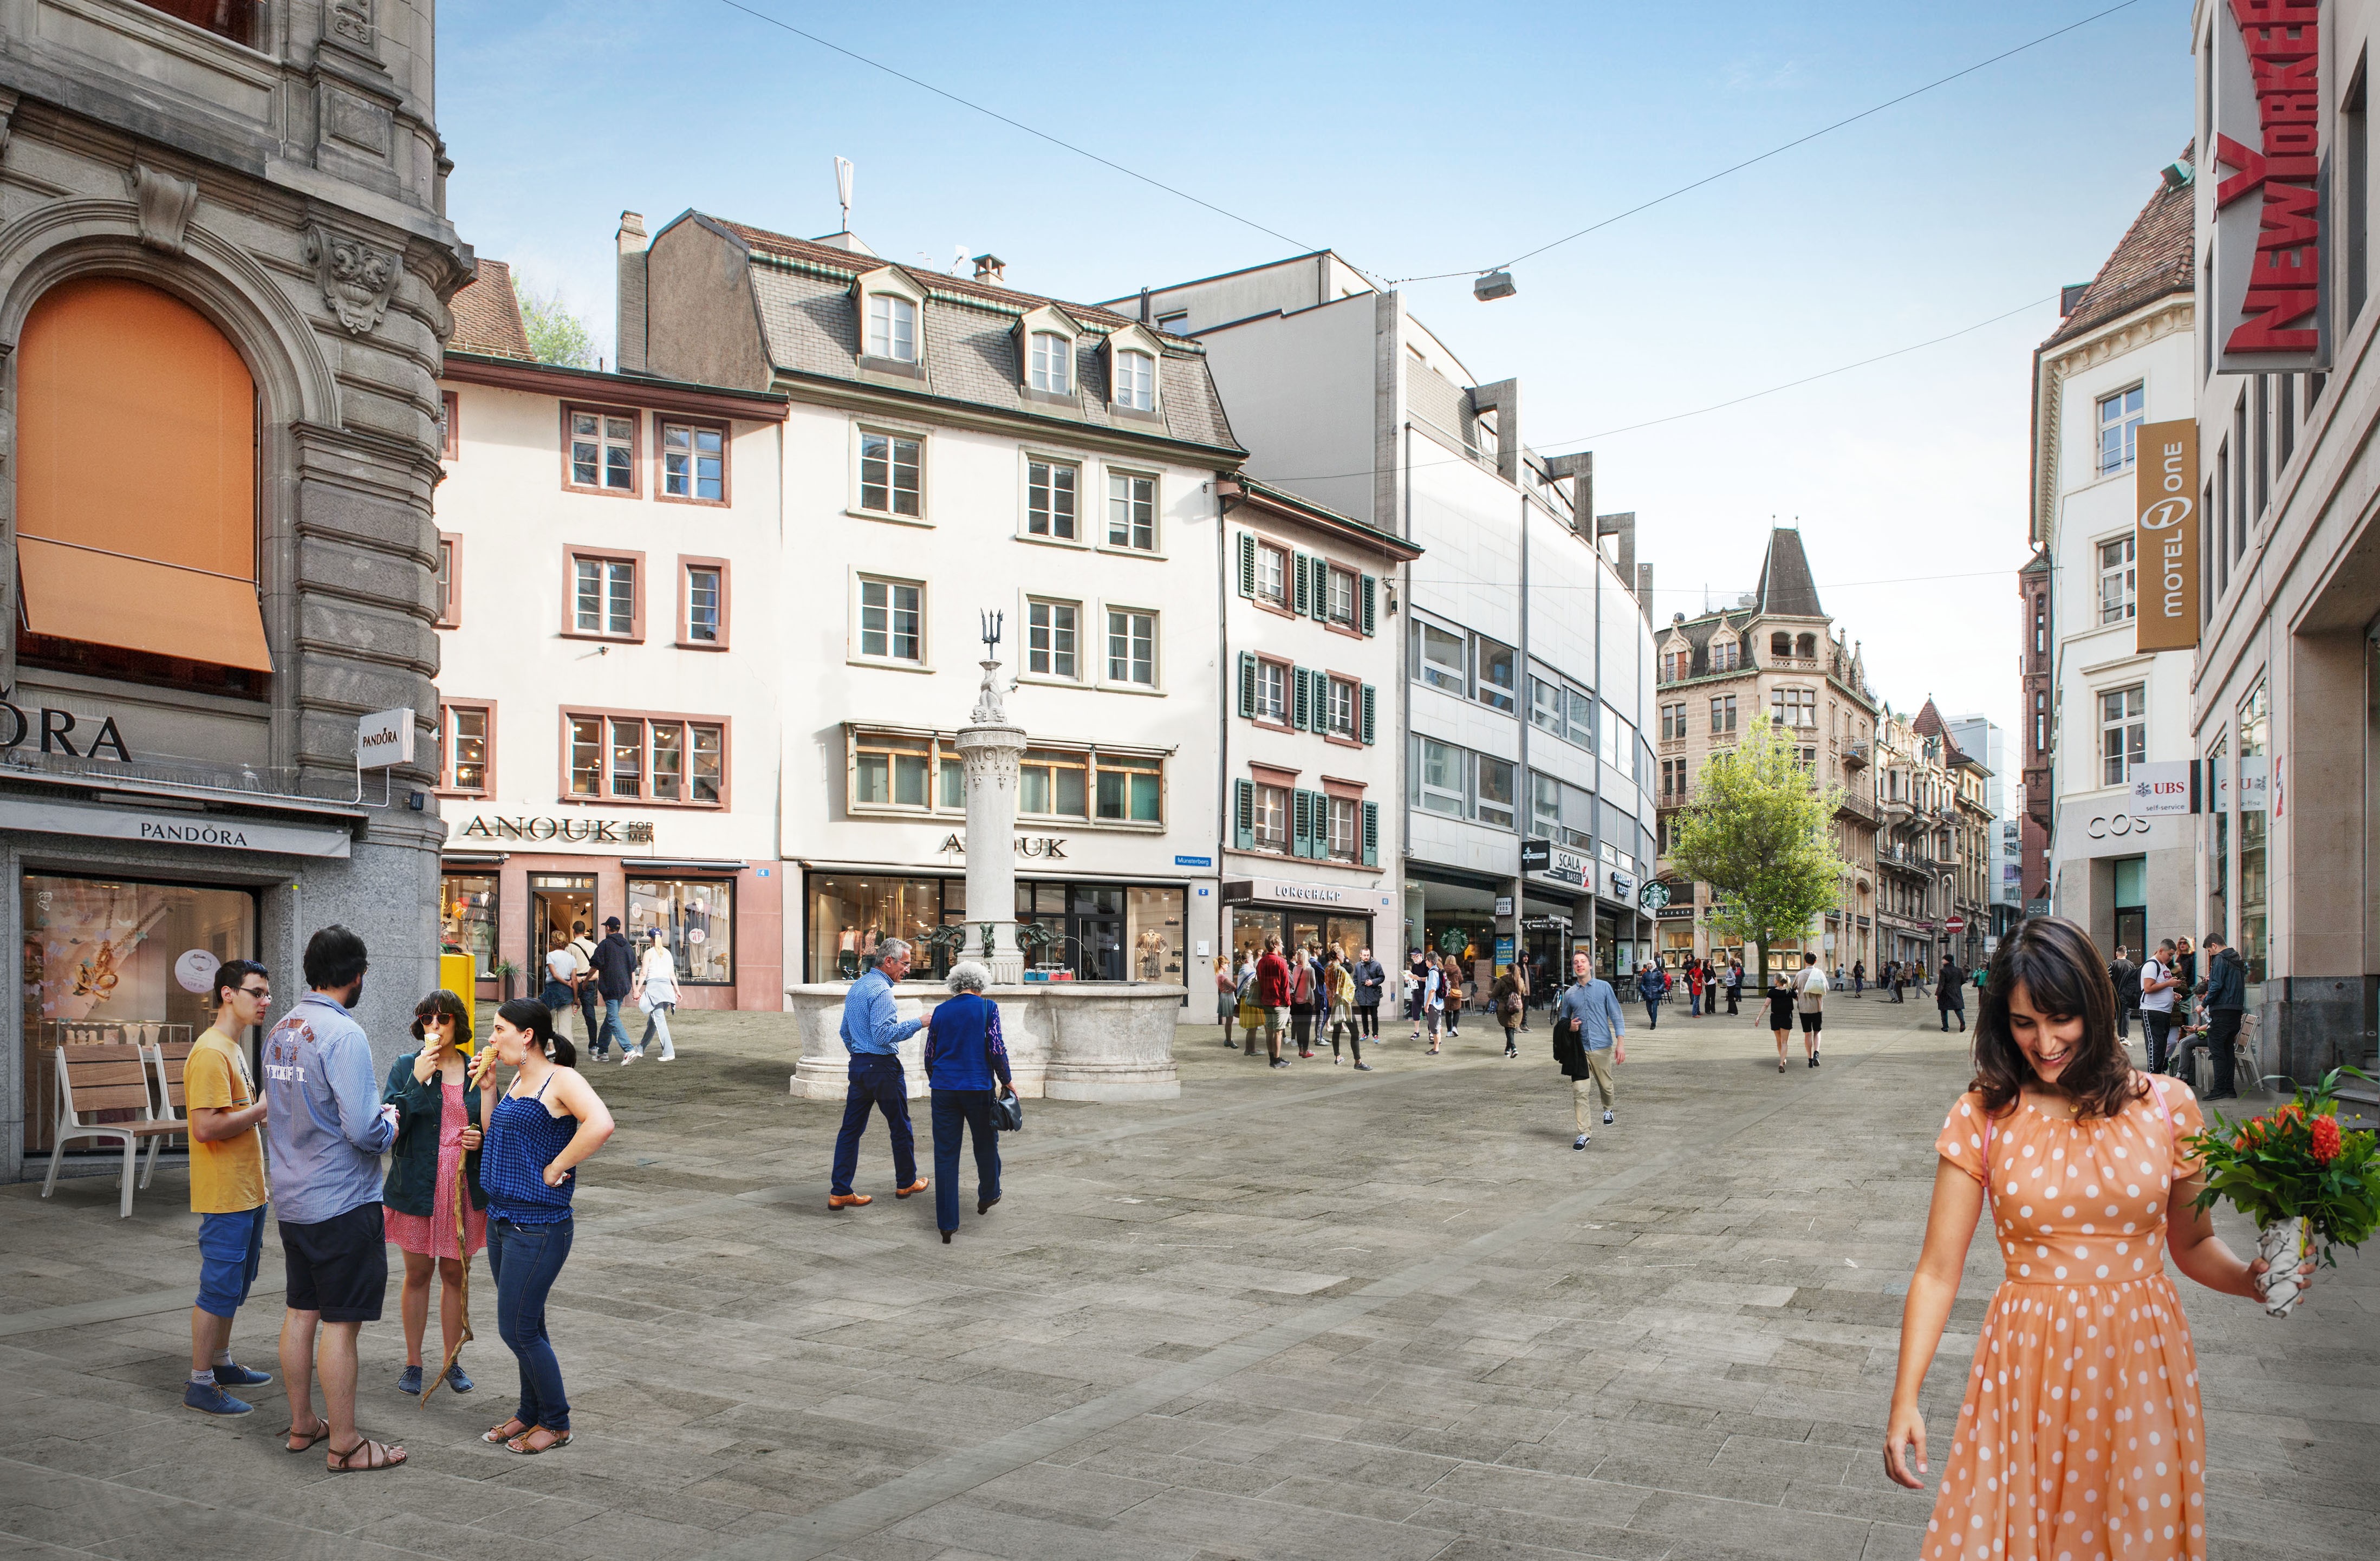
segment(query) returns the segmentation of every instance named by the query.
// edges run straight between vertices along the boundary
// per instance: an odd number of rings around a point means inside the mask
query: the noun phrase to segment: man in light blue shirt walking
[[[859,1143],[872,1107],[881,1111],[887,1123],[896,1174],[896,1196],[905,1199],[928,1188],[928,1181],[917,1175],[900,1045],[925,1025],[923,1021],[898,1018],[893,986],[907,974],[913,951],[905,941],[890,938],[877,944],[875,967],[859,976],[847,993],[839,1034],[850,1058],[845,1113],[834,1150],[829,1205],[833,1210],[871,1204],[872,1196],[853,1192]]]
[[[1573,1150],[1585,1150],[1590,1141],[1590,1087],[1601,1094],[1603,1124],[1613,1124],[1615,1094],[1612,1068],[1624,1060],[1624,1016],[1611,986],[1592,974],[1588,954],[1583,950],[1572,954],[1573,984],[1564,989],[1555,1003],[1555,1056],[1573,1085],[1574,1121],[1578,1131]]]

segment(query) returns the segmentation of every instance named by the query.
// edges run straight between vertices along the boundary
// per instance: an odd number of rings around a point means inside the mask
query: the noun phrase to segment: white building
[[[1200,343],[1248,448],[1247,472],[1423,550],[1385,600],[1407,658],[1392,721],[1408,742],[1399,829],[1403,880],[1402,945],[1466,953],[1483,977],[1500,954],[1524,950],[1562,971],[1572,941],[1593,944],[1601,969],[1650,951],[1652,922],[1638,902],[1655,853],[1651,811],[1644,797],[1653,761],[1644,732],[1653,707],[1653,659],[1633,557],[1633,515],[1594,518],[1590,456],[1538,457],[1523,444],[1518,381],[1481,384],[1395,293],[1381,293],[1332,253],[1322,251],[1110,302]],[[1533,848],[1525,879],[1521,860],[1524,833],[1546,841]]]
[[[1063,304],[1005,287],[991,256],[966,279],[883,261],[849,233],[810,242],[688,212],[646,238],[634,213],[622,222],[619,349],[623,369],[784,396],[783,573],[774,603],[782,725],[782,818],[788,985],[853,974],[878,939],[915,938],[988,914],[1033,922],[1050,935],[1041,967],[1066,979],[1181,981],[1205,998],[1218,946],[1222,527],[1216,477],[1241,460],[1198,345],[1107,309]],[[968,841],[955,737],[980,684],[982,618],[1001,613],[1009,713],[1034,739],[1023,763],[1015,840]],[[1018,903],[994,908],[965,904],[964,853],[989,849],[1017,853]]]
[[[2036,353],[2031,539],[2050,560],[2051,910],[2083,925],[2105,950],[2192,933],[2197,902],[2191,818],[2138,817],[2129,809],[2128,785],[2141,764],[2190,759],[2191,651],[2139,652],[2136,648],[2136,437],[2141,425],[2192,417],[2198,393],[2192,341],[2192,179],[2188,161],[2174,164],[2095,281],[2069,296],[2065,321]]]
[[[474,958],[482,999],[538,990],[541,956],[574,932],[618,916],[633,940],[660,926],[674,951],[686,1007],[774,1010],[782,1005],[783,877],[779,842],[782,433],[787,410],[783,397],[531,362],[508,269],[482,259],[477,281],[459,294],[442,377],[445,472],[434,494],[439,539],[440,729],[437,791],[448,830],[443,858],[442,942]]]

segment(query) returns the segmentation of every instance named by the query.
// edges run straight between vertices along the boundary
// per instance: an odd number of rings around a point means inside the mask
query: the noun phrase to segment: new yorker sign
[[[2212,72],[2213,156],[2204,160],[2220,177],[2212,203],[2215,225],[2213,319],[2202,326],[2216,332],[2218,370],[2228,373],[2323,371],[2330,368],[2329,291],[2323,263],[2325,217],[2321,162],[2321,6],[2296,0],[2216,0]]]

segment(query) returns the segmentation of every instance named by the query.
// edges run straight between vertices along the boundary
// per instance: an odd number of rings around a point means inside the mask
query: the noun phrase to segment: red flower
[[[2341,1133],[2336,1117],[2325,1116],[2314,1119],[2312,1130],[2311,1148],[2314,1160],[2326,1166],[2339,1155],[2341,1148]]]

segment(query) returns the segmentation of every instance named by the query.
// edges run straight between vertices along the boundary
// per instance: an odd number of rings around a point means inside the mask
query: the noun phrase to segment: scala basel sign
[[[2214,320],[2220,371],[2233,373],[2321,371],[2330,368],[2327,292],[2322,262],[2324,213],[2320,165],[2320,5],[2277,0],[2219,0],[2212,68],[2214,167],[2220,178],[2213,201],[2216,229]]]
[[[2144,425],[2136,433],[2136,539],[2137,582],[2136,651],[2195,648],[2199,641],[2199,521],[2196,498],[2199,467],[2196,422],[2187,419]]]

